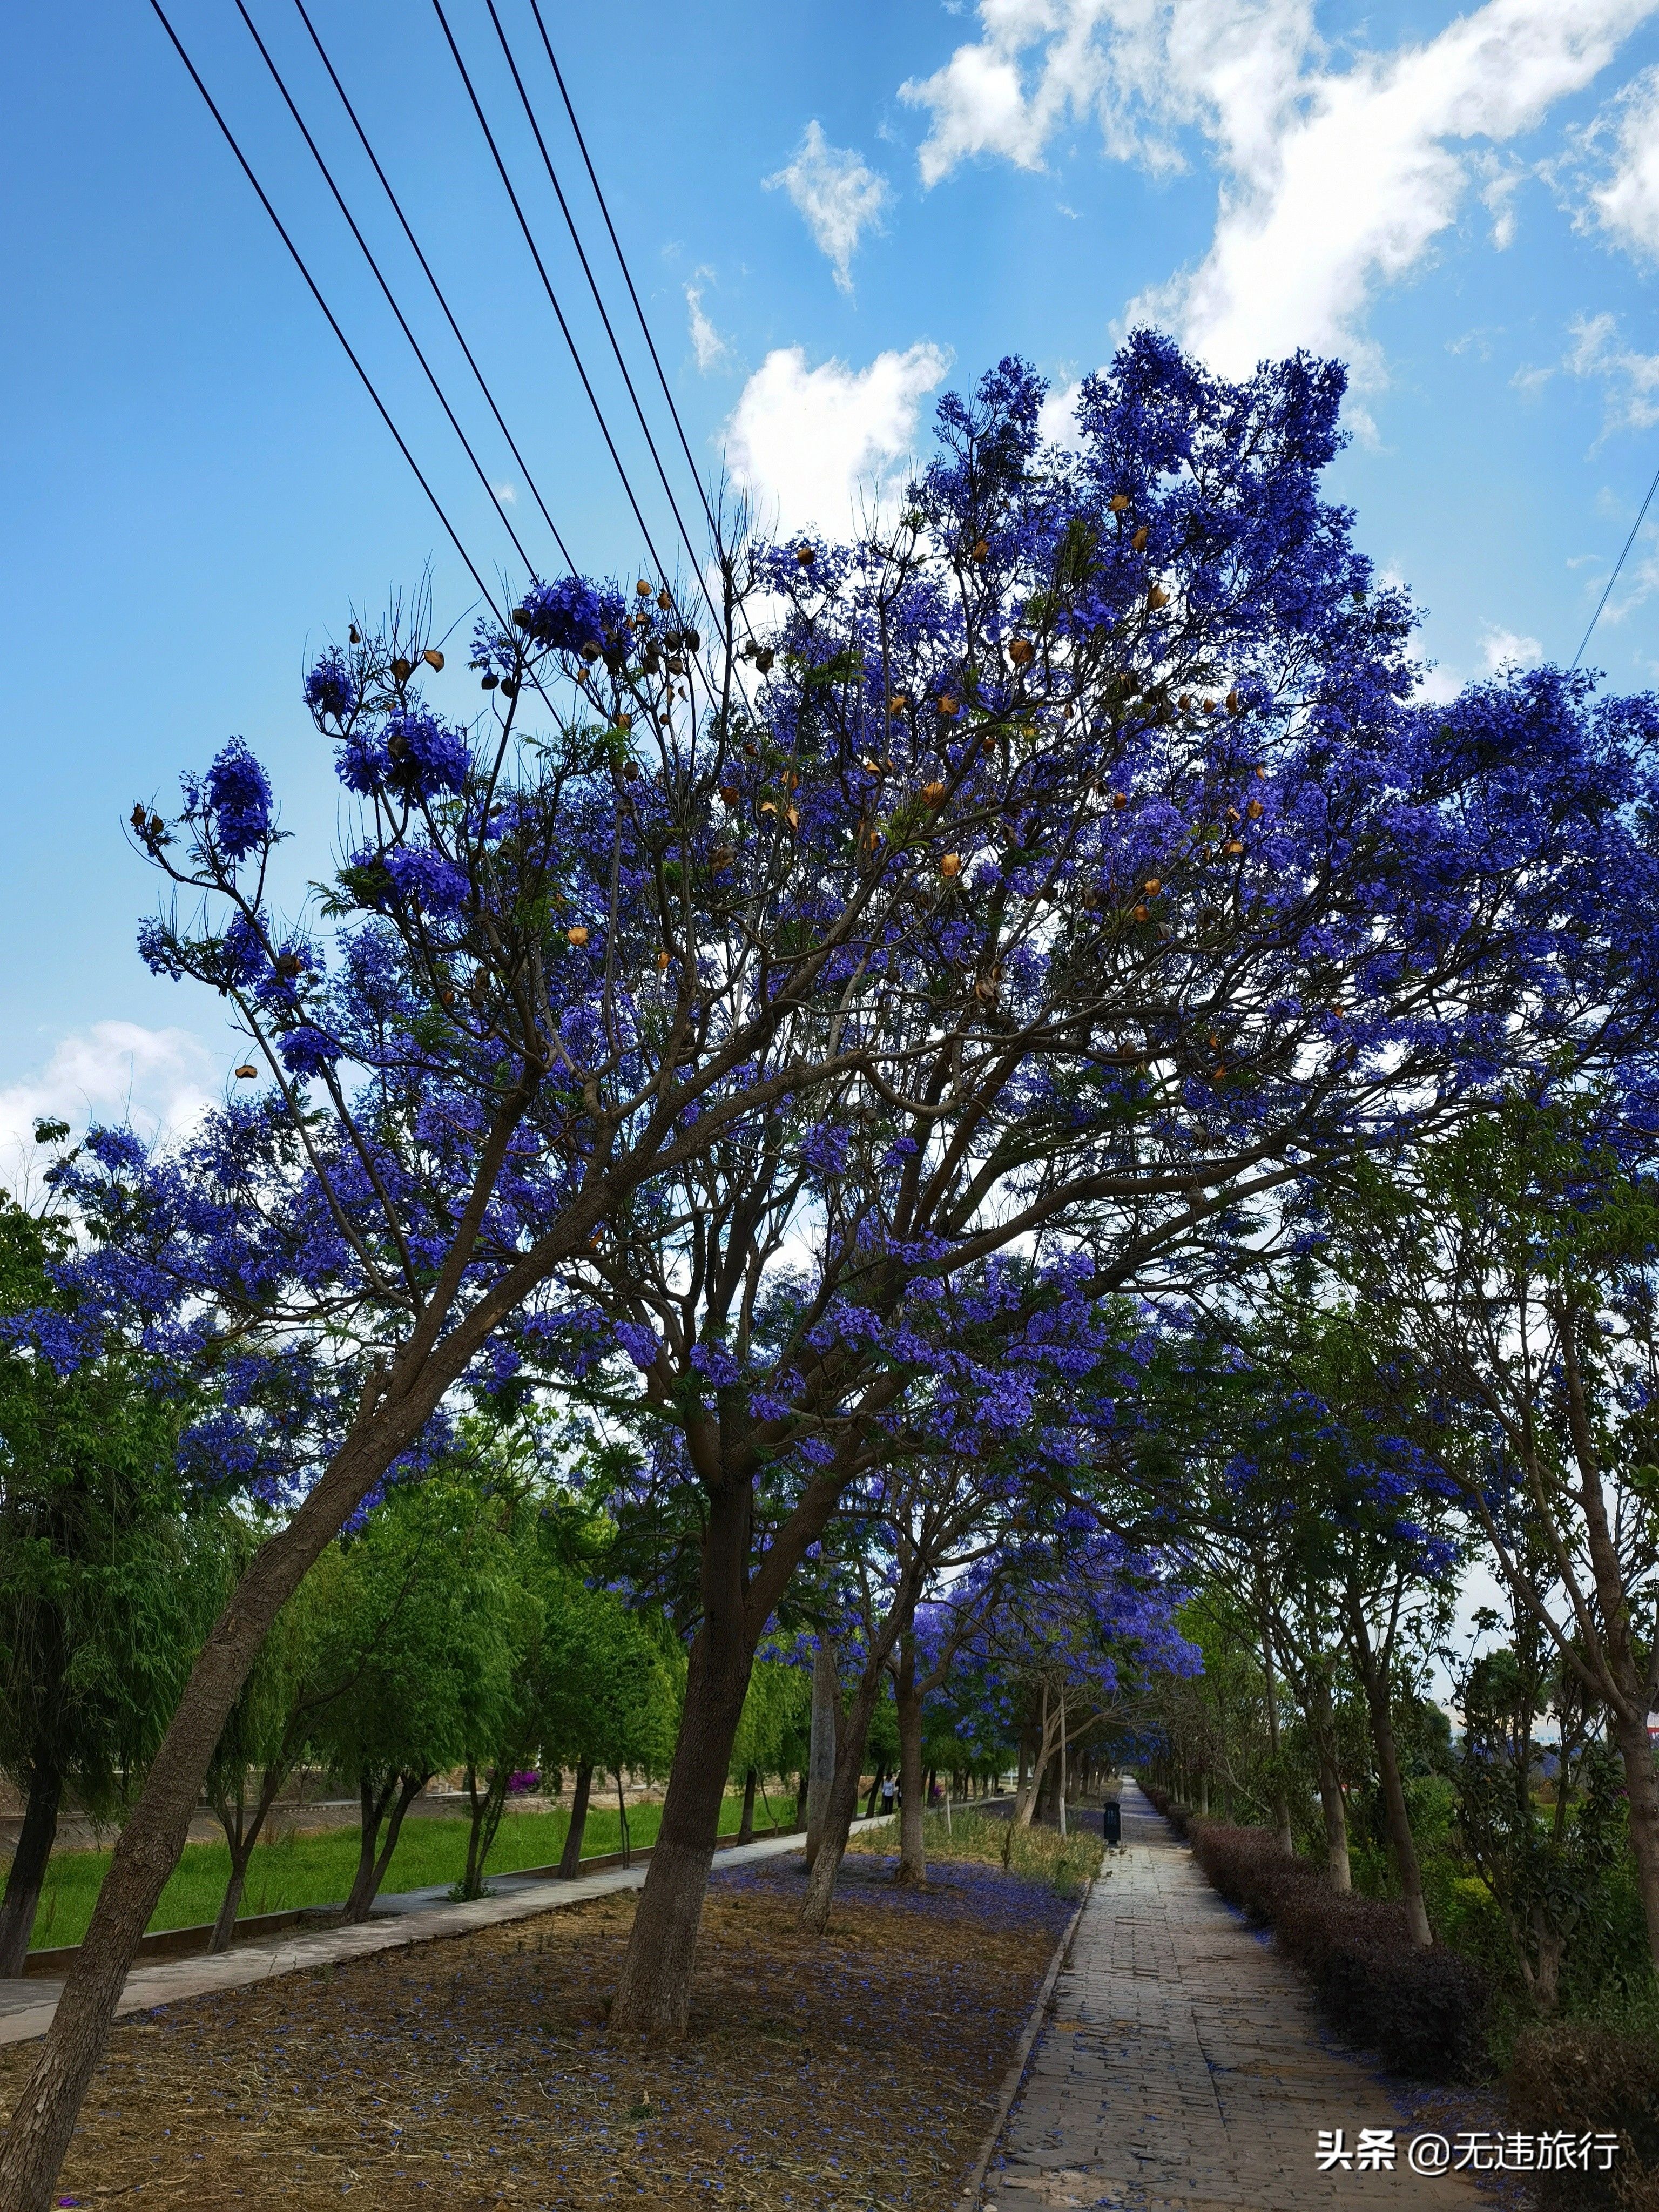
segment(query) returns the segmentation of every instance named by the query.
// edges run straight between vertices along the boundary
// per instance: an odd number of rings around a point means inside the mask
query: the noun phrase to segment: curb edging
[[[1000,2092],[992,2122],[972,2167],[958,2194],[957,2201],[964,2209],[975,2204],[981,2193],[991,2160],[1013,2105],[1020,2091],[1035,2045],[1049,2010],[1057,1980],[1068,1959],[1080,1920],[1098,1876],[1086,1878],[1081,1896],[1064,1930],[1024,2027]]]

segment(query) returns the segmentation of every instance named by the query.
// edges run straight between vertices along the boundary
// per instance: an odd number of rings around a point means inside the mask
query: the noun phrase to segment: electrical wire
[[[482,599],[504,628],[505,619],[477,566],[333,313],[163,9],[160,0],[149,0],[152,9],[314,299],[479,591]]]
[[[433,0],[434,11],[540,278],[651,558],[665,583],[668,571],[657,550],[624,465],[539,252],[507,170],[444,12],[441,0]]]
[[[1659,470],[1656,470],[1628,537],[1613,570],[1572,662],[1570,673],[1577,671],[1627,557],[1633,545],[1649,507],[1659,489]]]
[[[234,0],[235,6],[382,293],[525,568],[533,574],[535,568],[501,500],[392,290],[254,22],[243,0]]]
[[[369,161],[525,482],[538,507],[567,568],[574,572],[575,565],[544,500],[459,325],[447,297],[418,241],[302,0],[295,0],[296,9]]]
[[[485,4],[614,356],[693,571],[701,579],[701,563],[659,453],[550,155],[540,125],[494,0],[485,0]],[[702,594],[723,630],[726,623],[705,587]]]
[[[531,0],[531,8],[568,119],[602,215],[684,453],[712,533],[717,526],[679,413],[668,382],[583,134],[542,16],[538,0]]]

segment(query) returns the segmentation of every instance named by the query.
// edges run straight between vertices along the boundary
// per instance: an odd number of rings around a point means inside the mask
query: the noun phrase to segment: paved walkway
[[[1079,2206],[1133,2212],[1319,2212],[1328,2205],[1363,2212],[1474,2212],[1480,2199],[1459,2178],[1420,2176],[1407,2170],[1407,2136],[1379,2079],[1324,2045],[1304,1978],[1224,1904],[1133,1782],[1124,1784],[1123,1852],[1109,1857],[1085,1907],[1018,2098],[1000,2137],[979,2203],[999,2212],[1036,2212],[1038,2206]],[[1352,2150],[1361,2127],[1395,2130],[1395,2171],[1316,2171],[1317,2132],[1340,2127]]]
[[[118,2012],[125,2014],[390,1949],[526,1919],[596,1897],[642,1886],[648,1860],[629,1869],[611,1868],[568,1881],[509,1875],[488,1877],[491,1895],[471,1903],[451,1903],[441,1887],[377,1899],[371,1921],[359,1925],[309,1931],[301,1929],[240,1945],[216,1956],[193,1956],[136,1967],[128,1977]],[[0,1980],[0,2045],[39,2038],[50,2025],[63,1984],[42,1977]],[[763,1860],[803,1849],[803,1837],[796,1832],[716,1852],[716,1870]],[[854,1830],[878,1824],[860,1820]]]

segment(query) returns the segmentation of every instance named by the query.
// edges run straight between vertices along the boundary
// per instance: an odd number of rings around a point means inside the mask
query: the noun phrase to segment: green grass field
[[[256,1846],[240,1906],[245,1917],[343,1901],[357,1863],[358,1830],[354,1826],[289,1837]],[[72,1944],[82,1939],[111,1854],[105,1850],[67,1850],[52,1856],[30,1942],[33,1949]],[[465,1867],[468,1823],[459,1817],[410,1817],[404,1827],[382,1890],[387,1893],[459,1881]],[[188,1844],[149,1925],[153,1932],[211,1922],[216,1917],[228,1874],[228,1850],[222,1842]],[[487,1871],[499,1875],[558,1861],[568,1822],[566,1808],[511,1811],[502,1819]],[[584,1856],[606,1854],[622,1847],[617,1812],[595,1805],[589,1812],[583,1839]],[[629,1808],[629,1844],[637,1848],[655,1839],[661,1807],[650,1803]],[[726,1800],[721,1831],[736,1831],[741,1814],[741,1799]],[[793,1813],[793,1802],[773,1801],[781,1820]],[[757,1805],[757,1832],[769,1832],[763,1808]]]

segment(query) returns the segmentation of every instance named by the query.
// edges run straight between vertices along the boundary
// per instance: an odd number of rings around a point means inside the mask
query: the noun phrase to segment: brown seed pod
[[[1121,811],[1127,808],[1129,803],[1128,796],[1126,793],[1115,791],[1112,795],[1112,803],[1115,810]]]
[[[736,807],[740,796],[738,787],[732,783],[720,787],[720,795],[722,801],[728,808]]]
[[[1253,799],[1248,803],[1245,811],[1251,819],[1260,819],[1265,811],[1263,803],[1258,799]]]
[[[1161,608],[1168,604],[1169,595],[1160,586],[1153,585],[1149,592],[1148,596],[1149,605],[1154,610]]]
[[[923,786],[921,794],[923,803],[930,808],[937,808],[942,802],[945,795],[946,787],[943,781],[933,781]]]
[[[423,648],[421,657],[422,661],[436,672],[441,672],[445,665],[445,656],[441,649],[434,647]]]
[[[236,1067],[234,1071],[235,1078],[240,1080],[249,1080],[257,1079],[258,1071],[252,1064],[244,1064]]]
[[[665,588],[659,592],[656,603],[659,610],[665,612],[672,611],[673,601],[669,592]]]
[[[1149,530],[1147,526],[1142,525],[1133,533],[1131,541],[1133,550],[1138,552],[1144,551],[1149,539]]]
[[[1228,712],[1232,714],[1237,714],[1241,710],[1241,702],[1237,690],[1231,690],[1226,697],[1225,705]]]
[[[652,588],[647,580],[641,579],[636,582],[636,593],[641,599],[646,599],[651,596]]]
[[[1161,890],[1161,879],[1155,876],[1146,880],[1143,888],[1147,896],[1156,896]]]
[[[975,562],[982,564],[988,559],[990,552],[988,542],[981,537],[975,543],[972,549],[972,556]]]
[[[811,566],[816,559],[816,549],[809,544],[804,544],[797,548],[795,556],[799,566],[805,568]]]
[[[1009,659],[1016,667],[1024,668],[1030,666],[1035,658],[1035,648],[1030,641],[1022,637],[1017,637],[1011,641],[1008,648]]]
[[[405,659],[399,657],[391,661],[391,672],[395,681],[400,685],[406,684],[413,672],[413,664]]]
[[[1228,842],[1224,849],[1229,855],[1241,854],[1246,850],[1243,840],[1234,839]]]
[[[578,925],[567,930],[567,941],[572,947],[580,948],[586,945],[589,939],[589,931],[586,927]]]
[[[1130,495],[1121,491],[1112,495],[1109,502],[1109,510],[1113,513],[1121,513],[1127,511],[1132,504]]]
[[[960,711],[960,702],[951,694],[940,695],[936,702],[937,710],[941,718],[952,719]]]
[[[941,858],[939,867],[941,875],[947,878],[953,878],[959,875],[962,864],[960,855],[951,852]]]
[[[1146,922],[1149,918],[1149,910],[1144,903],[1139,903],[1133,908],[1132,917],[1136,922]]]
[[[485,672],[481,680],[481,688],[487,691],[497,689],[501,679],[493,672]]]

